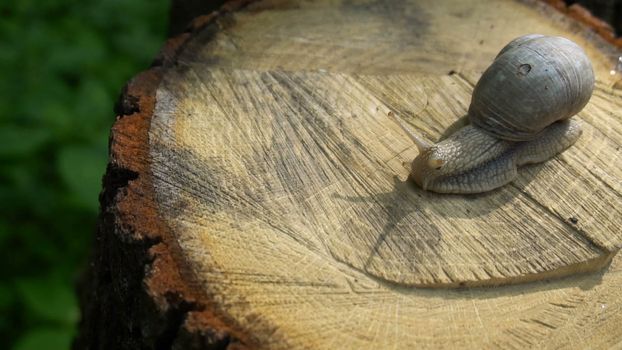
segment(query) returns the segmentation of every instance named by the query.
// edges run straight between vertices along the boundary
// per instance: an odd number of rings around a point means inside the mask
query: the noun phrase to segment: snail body
[[[476,193],[488,191],[511,182],[517,176],[517,168],[525,164],[542,162],[556,155],[575,143],[582,133],[579,122],[570,118],[579,112],[589,101],[594,87],[594,76],[590,61],[578,45],[565,38],[539,35],[527,35],[513,40],[503,48],[475,86],[468,112],[469,124],[438,143],[432,144],[416,135],[395,116],[390,113],[419,147],[419,154],[412,163],[411,178],[425,190],[443,193]]]

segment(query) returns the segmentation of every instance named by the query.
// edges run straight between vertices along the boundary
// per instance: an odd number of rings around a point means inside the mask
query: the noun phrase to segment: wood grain
[[[346,0],[318,1],[263,0],[252,3],[243,10],[219,19],[219,32],[206,31],[195,36],[188,44],[188,49],[180,55],[179,61],[209,63],[214,67],[239,68],[258,70],[313,70],[322,69],[331,71],[370,74],[419,73],[440,75],[453,71],[482,73],[502,47],[514,38],[529,33],[564,36],[580,44],[588,52],[598,76],[609,81],[614,78],[607,76],[619,54],[618,50],[607,43],[598,34],[539,1],[531,0],[468,1],[458,0],[428,1],[395,0],[391,1],[373,0],[351,1]]]
[[[467,110],[472,84],[460,74],[434,77],[409,74],[379,76],[300,72],[205,69],[192,63],[169,73],[157,92],[158,106],[150,131],[155,187],[163,215],[176,232],[186,259],[211,292],[224,298],[225,308],[242,320],[250,314],[262,315],[255,333],[263,334],[263,327],[277,328],[283,340],[268,339],[269,344],[330,347],[302,330],[331,328],[330,340],[346,336],[352,348],[381,346],[395,327],[418,327],[404,320],[416,318],[464,329],[484,304],[470,304],[474,300],[447,301],[452,292],[433,294],[407,286],[431,288],[509,284],[595,271],[608,264],[621,243],[622,208],[619,189],[619,141],[615,140],[619,114],[603,116],[602,110],[619,111],[619,99],[612,98],[580,113],[586,132],[579,143],[554,161],[525,168],[513,185],[479,196],[439,195],[422,191],[406,180],[408,169],[404,166],[417,152],[396,126],[384,116],[389,109],[400,112],[417,129],[435,139]],[[520,339],[520,332],[536,332],[545,340],[558,324],[567,326],[576,314],[556,305],[543,312],[541,294],[528,293],[524,300],[515,302],[530,306],[514,313],[506,326]],[[422,338],[401,336],[399,346],[422,344]],[[423,339],[431,334],[448,337],[447,331],[420,329]],[[479,341],[465,333],[442,341]],[[377,326],[376,335],[365,337],[355,332]],[[369,286],[383,301],[355,290]],[[491,337],[492,343],[511,340],[501,333]],[[604,177],[592,168],[611,169],[612,175]],[[479,289],[468,294],[479,296],[494,292]],[[616,304],[617,291],[613,299],[602,299],[604,305]],[[440,298],[438,307],[431,305],[427,298]],[[509,299],[509,286],[497,292]],[[545,286],[538,284],[516,289],[529,290]],[[355,317],[351,307],[364,303]],[[445,308],[458,308],[460,318]],[[598,274],[572,280],[595,279]],[[525,329],[510,325],[522,321]],[[394,316],[399,306],[402,317]],[[363,317],[370,323],[359,325]],[[542,316],[553,312],[553,319]],[[609,154],[607,161],[597,159]]]
[[[170,55],[155,94],[155,104],[144,144],[150,184],[137,189],[151,195],[159,218],[170,232],[161,245],[166,246],[189,289],[197,289],[196,299],[245,344],[274,349],[308,348],[380,349],[389,348],[607,348],[622,343],[622,258],[616,254],[622,245],[622,93],[610,71],[619,52],[582,25],[535,1],[282,1],[255,1],[242,9],[213,15],[208,25],[188,34],[176,52]],[[590,104],[578,115],[585,132],[577,144],[549,162],[522,168],[516,182],[482,195],[441,195],[422,191],[407,179],[409,163],[418,152],[386,114],[390,109],[427,137],[436,141],[467,112],[474,83],[503,45],[526,31],[570,37],[584,47],[596,67],[597,87]],[[137,130],[128,130],[129,141]]]
[[[435,78],[349,76],[340,74],[202,70],[194,65],[180,69],[181,77],[171,73],[158,92],[159,109],[152,123],[151,136],[159,201],[166,203],[162,213],[177,212],[176,208],[191,207],[182,219],[209,231],[214,223],[204,213],[217,214],[219,224],[236,223],[232,230],[248,235],[246,226],[269,229],[274,237],[274,251],[289,250],[294,242],[325,259],[332,260],[391,282],[426,287],[515,283],[550,276],[544,272],[574,273],[573,265],[595,269],[601,267],[620,246],[622,237],[616,228],[622,224],[620,195],[583,167],[581,162],[569,161],[587,152],[594,132],[585,122],[586,136],[561,159],[527,168],[513,186],[478,196],[442,195],[425,192],[406,181],[408,170],[402,165],[415,157],[414,147],[386,117],[387,106],[374,96],[405,96],[399,91],[413,87],[426,97],[415,110],[419,110],[414,126],[438,134],[467,111],[471,88],[458,75]],[[612,143],[596,138],[599,143],[591,152],[615,154],[615,149],[605,149]],[[396,100],[388,102],[398,110],[412,109]],[[280,237],[294,240],[279,248]],[[579,220],[576,228],[569,220],[570,216]],[[233,240],[234,233],[222,233]],[[613,207],[602,205],[603,199]]]

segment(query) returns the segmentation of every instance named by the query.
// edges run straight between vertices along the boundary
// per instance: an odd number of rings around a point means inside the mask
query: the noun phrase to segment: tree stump
[[[534,1],[302,1],[229,2],[218,12],[196,19],[186,33],[169,40],[152,68],[131,80],[117,105],[118,116],[111,135],[110,160],[101,197],[102,212],[93,261],[82,289],[83,320],[76,348],[186,348],[363,349],[432,348],[606,348],[622,342],[622,258],[615,254],[622,245],[622,94],[620,75],[610,72],[621,52],[585,25],[546,4]],[[529,33],[566,36],[583,46],[594,64],[597,82],[593,98],[579,116],[585,132],[576,145],[547,163],[524,167],[513,184],[479,195],[442,195],[425,192],[407,180],[409,162],[418,154],[415,148],[385,114],[392,110],[429,139],[436,139],[467,111],[474,84],[501,48],[514,37]]]

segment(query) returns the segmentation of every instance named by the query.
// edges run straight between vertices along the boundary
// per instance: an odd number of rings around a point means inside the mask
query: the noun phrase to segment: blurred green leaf
[[[49,97],[41,99],[39,105],[28,108],[27,110],[30,115],[36,115],[37,118],[53,132],[56,140],[62,142],[67,139],[71,139],[72,132],[74,132],[72,126],[75,121],[75,117],[71,112],[71,106],[69,106],[61,99],[53,99]]]
[[[10,316],[10,312],[11,306],[15,304],[15,296],[11,288],[4,282],[0,284],[0,327],[5,328],[9,328],[11,321]]]
[[[14,302],[14,295],[10,287],[3,283],[1,284],[0,285],[0,310],[3,310],[9,306]],[[0,313],[4,314],[4,312],[0,312]]]
[[[0,219],[0,247],[2,247],[5,241],[9,235],[9,225],[2,219]],[[2,188],[0,188],[0,199],[2,198],[1,194],[2,190]],[[2,288],[1,284],[0,286],[0,290]]]
[[[59,33],[59,49],[51,52],[47,62],[50,67],[60,72],[80,71],[87,68],[102,64],[106,54],[105,44],[100,34],[87,23],[80,21],[76,18],[66,18],[55,28]],[[72,32],[71,36],[66,35]]]
[[[126,81],[147,67],[164,41],[169,0],[146,1],[108,0],[103,1],[83,0],[0,0],[0,124],[0,245],[4,250],[0,257],[0,334],[2,349],[52,349],[68,347],[70,333],[77,321],[72,283],[85,260],[96,222],[97,199],[107,159],[108,132],[114,120],[112,109],[116,97]]]
[[[106,151],[76,146],[70,146],[59,150],[57,167],[60,175],[66,185],[71,191],[77,203],[82,205],[95,211],[98,209],[98,195],[100,191],[101,181],[104,171],[107,159]]]
[[[2,144],[0,147],[0,157],[24,157],[38,150],[44,143],[50,139],[50,133],[44,129],[37,129],[27,128],[9,125],[0,127],[0,140],[2,140]]]
[[[77,302],[72,289],[68,286],[55,279],[40,279],[32,278],[30,279],[24,279],[17,282],[17,288],[20,299],[26,308],[40,319],[57,322],[61,324],[71,325],[78,319],[78,313]]]
[[[74,108],[73,116],[80,116],[93,122],[86,124],[82,124],[80,128],[75,128],[81,130],[82,134],[92,138],[97,131],[103,128],[103,124],[107,127],[111,124],[108,118],[112,113],[112,109],[110,103],[114,98],[102,83],[94,79],[83,82],[78,88],[76,101]],[[101,122],[106,121],[105,124]]]
[[[12,350],[66,350],[70,349],[73,336],[73,331],[69,328],[37,328],[26,333],[18,340]]]

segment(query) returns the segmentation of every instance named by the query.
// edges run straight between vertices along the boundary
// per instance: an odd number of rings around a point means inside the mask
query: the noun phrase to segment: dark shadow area
[[[225,2],[225,0],[212,0],[208,1],[202,0],[171,0],[169,16],[169,36],[177,35],[183,32],[194,18],[201,15],[207,15],[219,9]]]
[[[335,193],[332,198],[372,206],[377,206],[381,208],[385,218],[384,225],[369,253],[369,257],[364,265],[365,271],[372,260],[378,253],[379,248],[385,243],[388,237],[395,233],[397,227],[401,225],[402,220],[416,211],[422,219],[430,220],[434,217],[439,216],[443,218],[454,219],[474,218],[486,215],[514,199],[518,192],[514,190],[518,186],[510,184],[503,187],[486,193],[465,195],[451,194],[439,194],[422,190],[409,178],[403,181],[394,175],[393,179],[393,187],[391,191],[367,196],[345,196]],[[429,204],[436,201],[453,202],[457,205],[469,207],[463,211],[445,211],[441,212],[437,211],[433,216],[428,212],[437,210],[437,206]],[[428,225],[425,229],[437,231],[432,236],[436,237],[435,241],[427,243],[426,249],[431,249],[442,240],[441,234],[434,225]],[[523,184],[527,184],[537,177],[538,170],[529,173],[520,175]],[[539,169],[542,165],[528,166],[533,169]],[[489,200],[494,197],[494,201]]]
[[[393,176],[393,190],[389,192],[381,193],[365,197],[344,196],[339,194],[334,194],[333,198],[344,200],[355,203],[360,203],[373,205],[377,204],[382,208],[386,218],[385,223],[380,233],[377,237],[369,253],[369,256],[362,269],[366,272],[372,260],[379,252],[380,248],[391,234],[397,234],[396,229],[404,218],[414,212],[421,211],[422,197],[420,191],[411,180],[401,181],[398,176]],[[441,239],[440,231],[436,231],[435,238],[433,242],[427,241],[427,246],[433,249]],[[435,230],[434,225],[429,228]]]
[[[392,177],[392,188],[389,192],[374,193],[364,196],[346,196],[339,194],[333,194],[333,198],[359,204],[365,207],[375,208],[376,217],[382,217],[383,227],[378,232],[373,243],[369,245],[366,261],[359,267],[353,266],[385,283],[395,284],[396,288],[401,288],[397,283],[380,277],[370,267],[373,261],[381,257],[380,250],[386,245],[394,245],[401,239],[395,235],[403,235],[407,231],[414,234],[422,229],[426,230],[425,238],[434,237],[433,241],[426,239],[426,246],[412,246],[415,250],[424,249],[413,253],[412,257],[416,262],[418,254],[427,253],[434,254],[434,249],[443,238],[437,227],[431,224],[423,228],[397,229],[405,225],[409,225],[412,220],[431,223],[440,218],[445,218],[449,220],[460,219],[474,219],[487,216],[494,211],[519,197],[528,202],[533,202],[532,197],[521,190],[532,181],[538,181],[538,175],[543,168],[545,163],[524,166],[519,168],[519,174],[516,180],[495,190],[478,194],[441,194],[425,191],[419,187],[409,178],[403,181],[396,176]],[[445,138],[465,125],[465,117],[459,119],[447,128],[442,137]],[[413,215],[408,222],[404,219],[412,215]],[[556,215],[550,212],[545,215]],[[409,164],[405,164],[405,168],[409,168]],[[597,280],[592,284],[599,284]],[[491,282],[492,286],[497,282]],[[348,260],[347,264],[352,265]]]
[[[567,5],[579,4],[589,10],[594,16],[599,18],[610,24],[613,28],[617,36],[622,35],[622,0],[564,0]]]

